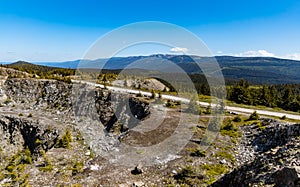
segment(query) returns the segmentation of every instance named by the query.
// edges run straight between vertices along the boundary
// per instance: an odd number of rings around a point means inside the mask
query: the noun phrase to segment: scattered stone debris
[[[281,187],[286,186],[297,186],[299,182],[299,173],[296,168],[299,168],[300,164],[300,124],[283,123],[272,119],[261,119],[261,123],[265,123],[266,128],[262,129],[258,128],[256,124],[241,127],[241,129],[244,135],[241,141],[237,146],[237,151],[235,156],[237,167],[232,171],[210,186],[218,187],[231,186],[249,186],[249,184],[259,186],[276,185]]]

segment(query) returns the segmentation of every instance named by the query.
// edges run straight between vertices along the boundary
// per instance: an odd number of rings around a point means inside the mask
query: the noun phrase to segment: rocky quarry
[[[166,111],[170,116],[177,116],[183,110],[165,108],[162,103],[152,104],[150,98],[118,93],[114,93],[102,88],[97,88],[84,84],[69,84],[59,81],[28,78],[8,78],[3,69],[0,88],[0,186],[223,186],[234,186],[238,187],[247,186],[260,186],[295,187],[300,185],[299,179],[300,155],[300,124],[296,122],[285,122],[267,118],[262,118],[257,121],[238,125],[238,130],[242,136],[234,136],[220,133],[215,143],[205,151],[201,152],[193,149],[199,145],[198,139],[205,131],[206,126],[194,125],[195,134],[186,147],[175,157],[167,162],[151,166],[144,166],[139,162],[135,168],[112,164],[104,158],[98,155],[99,149],[107,150],[112,149],[124,140],[133,138],[138,133],[133,133],[139,122],[158,112]],[[155,131],[142,141],[145,142],[159,138],[160,131]],[[203,121],[210,119],[206,114],[199,119]],[[166,129],[162,128],[161,133],[165,133]],[[170,122],[171,118],[162,124]],[[162,107],[159,111],[156,106]],[[235,117],[230,115],[226,118]]]
[[[225,175],[211,186],[245,186],[249,185],[272,186],[284,186],[295,187],[300,185],[299,181],[300,173],[300,124],[281,123],[275,120],[269,119],[261,119],[261,123],[265,127],[262,131],[257,125],[244,126],[242,129],[244,135],[239,146],[237,148],[238,155],[236,155],[237,167],[231,172]]]

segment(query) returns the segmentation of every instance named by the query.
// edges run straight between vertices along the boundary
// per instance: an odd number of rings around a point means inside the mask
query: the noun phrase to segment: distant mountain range
[[[239,57],[227,56],[205,57],[181,55],[169,55],[155,54],[157,55],[143,56],[119,57],[115,57],[108,59],[86,60],[79,60],[63,62],[35,62],[35,64],[47,66],[74,69],[79,68],[108,69],[112,70],[121,69],[135,69],[133,68],[148,70],[152,70],[164,72],[179,72],[183,70],[190,74],[203,73],[199,67],[199,66],[208,68],[214,61],[217,61],[225,78],[234,79],[246,79],[253,83],[279,84],[280,83],[300,83],[300,61],[267,57]]]

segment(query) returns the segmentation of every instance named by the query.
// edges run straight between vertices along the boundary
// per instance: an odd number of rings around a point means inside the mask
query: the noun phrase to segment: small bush
[[[206,164],[201,166],[205,171],[206,175],[209,179],[205,181],[207,184],[211,184],[216,181],[216,177],[222,174],[225,174],[227,171],[227,167],[225,165],[219,164],[213,165],[215,164]]]
[[[221,127],[221,130],[225,130],[228,131],[233,130],[237,130],[237,127],[233,124],[230,122],[229,122],[225,124]]]
[[[44,162],[43,166],[39,168],[40,171],[45,172],[51,172],[53,169],[53,165],[51,161],[46,155],[45,151],[43,150],[41,150],[40,153],[42,156],[44,160]]]
[[[266,129],[266,125],[261,123],[262,122],[257,121],[257,122],[252,123],[257,126],[260,130],[265,130]]]
[[[142,93],[141,92],[137,93],[136,97],[137,96],[138,97],[143,97]]]
[[[84,163],[80,162],[77,161],[73,166],[72,171],[72,175],[75,175],[83,172],[83,164]]]
[[[191,155],[190,153],[191,156],[200,157],[205,157],[206,156],[206,152],[207,151],[203,150],[202,151],[196,148],[194,149],[189,150],[191,151]]]
[[[258,120],[260,118],[256,111],[255,111],[249,116],[248,121]]]
[[[22,157],[23,163],[28,164],[32,164],[33,163],[30,150],[27,148],[23,151]]]
[[[154,90],[151,91],[151,96],[150,97],[151,99],[155,99],[156,98],[156,94]]]
[[[66,129],[66,131],[64,135],[62,137],[58,142],[55,147],[58,148],[66,148],[66,149],[70,148],[70,144],[72,141],[72,135],[70,129]]]
[[[168,100],[166,104],[166,107],[171,108],[176,108],[176,104],[170,100]]]
[[[28,116],[29,118],[33,117],[33,116],[31,112]]]
[[[282,120],[286,120],[287,116],[286,118],[286,115],[282,116],[280,119]]]
[[[177,173],[179,174],[174,175],[174,179],[178,182],[176,183],[182,184],[179,186],[198,186],[198,185],[201,181],[203,178],[203,177],[196,169],[196,168],[191,165],[186,165],[182,170]]]
[[[18,152],[18,153],[14,155],[10,158],[9,163],[6,167],[5,170],[7,170],[9,172],[9,176],[14,179],[17,178],[21,177],[21,172],[22,174],[25,170],[27,164],[32,164],[32,159],[30,150],[27,148],[23,150]]]
[[[212,109],[210,105],[206,108],[205,113],[206,114],[212,114]]]
[[[45,172],[49,172],[53,171],[53,165],[50,164],[39,168],[40,171]]]
[[[235,116],[233,120],[235,122],[241,122],[242,120],[240,116]]]
[[[217,157],[221,157],[233,162],[235,161],[235,157],[231,154],[227,152],[223,151],[219,151],[221,152],[218,152],[214,155]]]
[[[35,142],[36,147],[37,146],[42,144],[42,141],[40,139],[36,139]]]
[[[221,128],[221,135],[225,136],[226,135],[231,136],[229,137],[236,138],[241,137],[242,133],[241,135],[241,132],[239,132],[237,127],[229,121],[228,123],[224,124],[223,125]]]
[[[161,99],[162,97],[162,93],[160,91],[158,94],[158,98]]]

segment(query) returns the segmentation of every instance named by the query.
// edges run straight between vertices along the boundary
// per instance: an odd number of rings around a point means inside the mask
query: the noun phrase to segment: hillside
[[[25,71],[30,71],[34,72],[38,71],[43,72],[47,72],[55,69],[59,69],[55,67],[44,66],[40,65],[35,65],[35,64],[23,61],[17,61],[17,62],[5,65],[10,68],[17,69]]]
[[[298,172],[299,160],[299,124],[263,118],[248,119],[248,115],[226,114],[220,130],[212,145],[205,150],[200,150],[200,145],[208,145],[210,133],[215,133],[216,128],[210,120],[213,116],[208,108],[201,108],[202,114],[190,113],[187,105],[178,103],[171,107],[167,107],[169,101],[165,100],[109,91],[84,84],[69,84],[61,81],[29,78],[6,78],[0,85],[0,89],[7,99],[1,100],[0,115],[0,148],[0,186],[115,186],[129,187],[134,186],[225,186],[268,186],[292,184],[296,186],[299,182]],[[174,145],[182,144],[182,140],[187,142],[178,152],[172,152]],[[181,137],[191,133],[191,137],[185,140]],[[150,147],[155,148],[149,153],[145,151]]]
[[[40,65],[35,64],[23,61],[20,61],[13,63],[5,65],[4,65],[5,67],[15,69],[20,71],[24,71],[31,74],[35,74],[39,75],[46,74],[60,74],[63,76],[74,75],[75,71],[71,69],[68,69],[59,67],[55,67]]]
[[[80,68],[96,68],[113,69],[134,68],[143,69],[166,72],[178,72],[178,69],[171,68],[165,64],[168,60],[176,64],[188,73],[202,73],[197,64],[208,64],[215,60],[219,63],[225,78],[234,79],[245,79],[253,83],[262,84],[272,84],[295,83],[300,83],[300,75],[298,71],[300,67],[300,61],[291,60],[267,57],[238,57],[226,56],[206,57],[179,55],[158,55],[123,57],[114,57],[110,59],[85,60],[81,61],[80,60],[64,62],[45,62],[35,63],[37,64],[55,67],[55,66],[63,68],[77,68],[80,63]]]

